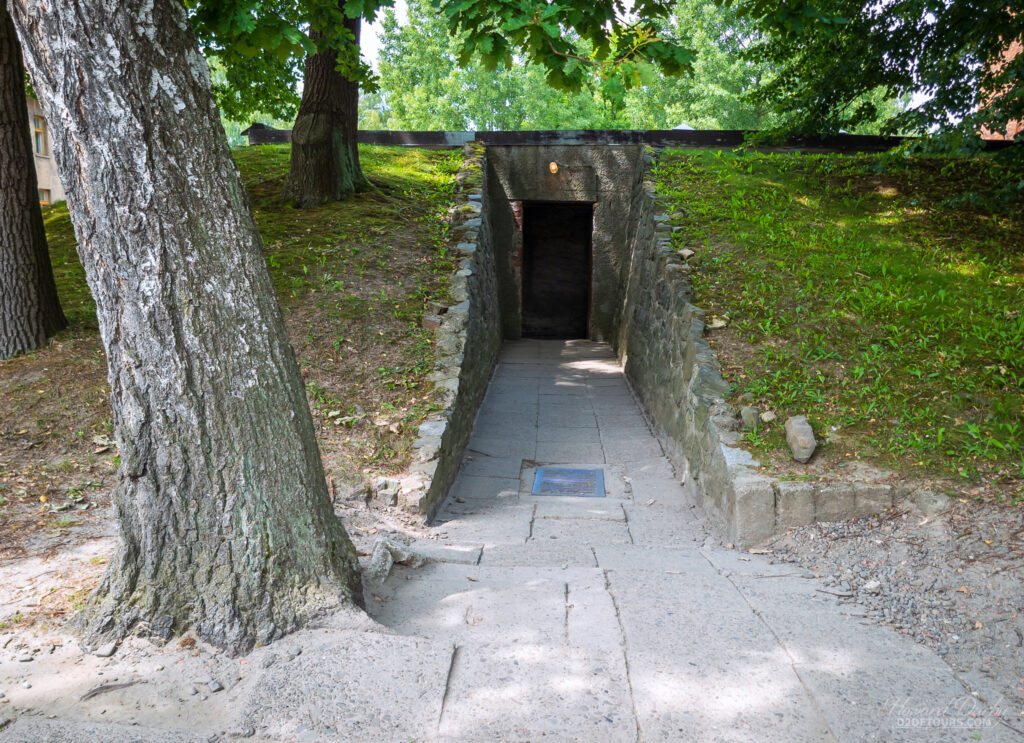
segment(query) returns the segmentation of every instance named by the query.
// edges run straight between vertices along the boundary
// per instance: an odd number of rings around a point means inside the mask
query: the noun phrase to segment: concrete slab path
[[[938,656],[896,632],[849,613],[810,574],[757,557],[714,546],[648,426],[609,347],[591,342],[524,341],[507,344],[475,425],[464,466],[434,527],[456,555],[479,554],[478,563],[436,562],[420,570],[398,569],[370,602],[374,618],[397,632],[455,644],[455,650],[437,728],[418,738],[441,741],[782,741],[1011,740],[1015,735],[990,716],[993,711],[967,691]],[[608,492],[603,498],[531,495],[536,467],[545,465],[602,468]]]
[[[397,566],[383,585],[368,587],[366,600],[374,622],[361,612],[340,613],[323,626],[304,629],[238,659],[173,644],[164,649],[128,639],[111,659],[82,654],[71,640],[25,663],[3,655],[0,666],[14,680],[0,697],[1,743],[196,743],[244,739],[256,742],[447,743],[753,741],[1007,741],[1019,738],[996,718],[1000,701],[974,697],[935,653],[841,605],[816,578],[796,568],[719,547],[689,503],[607,347],[596,343],[526,341],[508,344],[483,404],[459,478],[428,536],[415,545],[433,560],[419,569]],[[601,498],[532,495],[533,474],[543,465],[601,468],[607,493]],[[14,707],[32,711],[9,720],[3,713]]]

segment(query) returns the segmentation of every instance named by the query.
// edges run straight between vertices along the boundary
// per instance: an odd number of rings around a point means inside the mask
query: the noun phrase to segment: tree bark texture
[[[0,359],[43,346],[49,337],[67,325],[57,295],[39,201],[33,149],[27,113],[22,55],[14,27],[5,4],[0,3]]]
[[[284,193],[286,199],[304,208],[342,199],[366,186],[360,166],[357,145],[359,84],[346,78],[336,70],[337,54],[333,51],[325,51],[307,57],[302,98],[293,131],[290,170]],[[360,18],[346,20],[346,27],[353,32],[358,47],[360,32]]]
[[[113,498],[122,542],[82,619],[89,644],[133,631],[165,637],[190,627],[204,640],[237,653],[270,641],[359,596],[358,564],[353,548],[331,507],[303,384],[265,264],[261,240],[210,93],[209,73],[179,0],[12,0],[12,11],[36,88],[48,102],[58,159],[86,275],[96,301],[100,331],[106,351],[116,434],[123,458]]]

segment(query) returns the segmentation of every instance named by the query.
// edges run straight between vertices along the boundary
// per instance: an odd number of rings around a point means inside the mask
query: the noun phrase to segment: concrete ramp
[[[478,563],[437,562],[417,570],[397,568],[370,607],[376,619],[394,631],[455,646],[439,722],[426,741],[943,741],[1016,739],[984,703],[969,694],[938,656],[887,628],[875,626],[837,602],[812,575],[790,566],[770,564],[763,556],[716,548],[649,429],[608,346],[587,341],[520,341],[507,344],[476,423],[461,473],[433,527],[439,540],[456,554],[480,554]],[[532,495],[536,467],[601,468],[607,486],[604,498]]]

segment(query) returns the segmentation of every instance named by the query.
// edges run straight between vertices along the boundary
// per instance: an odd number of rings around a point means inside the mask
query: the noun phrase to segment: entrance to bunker
[[[593,203],[534,202],[523,204],[522,326],[522,337],[553,339],[576,339],[588,337],[592,266]]]

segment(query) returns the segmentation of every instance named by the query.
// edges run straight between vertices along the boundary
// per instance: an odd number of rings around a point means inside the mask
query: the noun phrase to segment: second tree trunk
[[[293,131],[290,170],[284,194],[286,199],[304,208],[342,199],[366,185],[359,163],[357,144],[358,124],[358,83],[346,78],[337,71],[337,52],[328,50],[308,57],[305,70],[303,94]],[[360,18],[346,20],[346,27],[354,33],[355,45],[359,44]]]
[[[43,346],[49,337],[67,325],[57,295],[38,197],[38,188],[27,111],[21,49],[5,4],[0,4],[0,319],[0,359]]]

